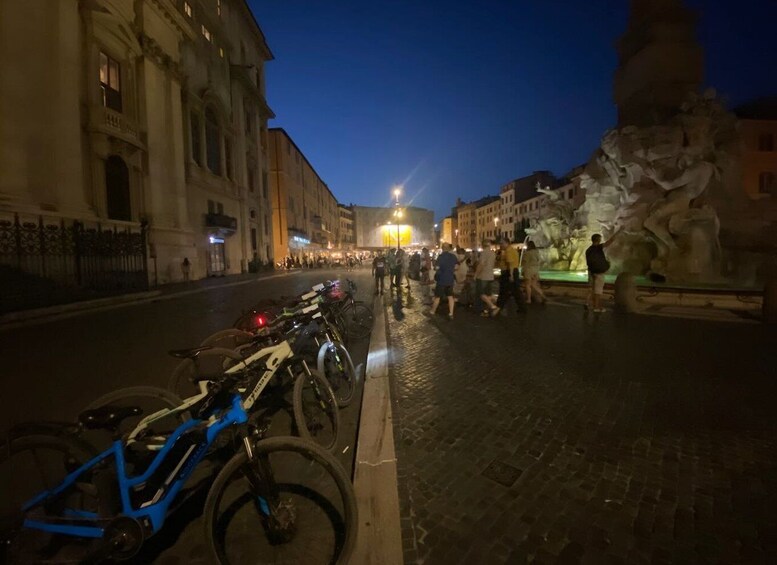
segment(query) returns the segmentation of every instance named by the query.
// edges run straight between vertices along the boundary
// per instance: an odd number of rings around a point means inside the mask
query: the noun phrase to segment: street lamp
[[[459,230],[457,229],[454,230],[455,234],[456,246],[459,247],[459,239],[458,241]]]
[[[402,193],[402,185],[395,185],[393,189],[393,195],[395,199],[395,210],[393,214],[397,225],[397,250],[401,249],[400,248],[400,220],[403,215],[402,211],[399,207],[399,198]]]
[[[497,229],[499,218],[495,216],[493,220],[495,229],[494,230],[494,236],[496,239],[497,235]]]

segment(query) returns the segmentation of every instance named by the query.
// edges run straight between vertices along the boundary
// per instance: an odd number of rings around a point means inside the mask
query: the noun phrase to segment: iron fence
[[[12,218],[0,218],[0,312],[4,312],[37,307],[110,294],[148,289],[148,273],[146,248],[146,227],[116,226],[105,227],[99,223],[89,226],[74,220],[34,218],[22,220],[17,213]]]

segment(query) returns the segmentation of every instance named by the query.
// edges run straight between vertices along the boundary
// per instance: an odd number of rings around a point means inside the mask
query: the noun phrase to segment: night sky
[[[393,183],[405,183],[403,202],[434,209],[439,218],[448,214],[458,195],[467,200],[495,193],[504,182],[545,168],[559,175],[587,161],[605,129],[614,125],[616,113],[612,97],[612,79],[616,64],[615,40],[625,31],[629,10],[627,0],[516,0],[456,2],[436,0],[388,1],[248,0],[276,58],[266,65],[267,99],[277,116],[270,126],[285,128],[341,203],[387,205]],[[697,35],[705,50],[707,82],[735,105],[763,95],[777,94],[777,0],[687,0],[687,4],[702,11]]]

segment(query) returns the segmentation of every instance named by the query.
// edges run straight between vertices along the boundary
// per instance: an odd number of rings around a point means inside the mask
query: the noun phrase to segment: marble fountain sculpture
[[[724,109],[713,89],[700,94],[689,94],[678,113],[663,124],[643,127],[628,126],[606,132],[599,147],[580,176],[580,186],[585,192],[585,202],[574,210],[571,201],[560,200],[554,191],[537,187],[549,197],[544,214],[528,231],[538,245],[546,248],[545,258],[548,268],[559,270],[586,270],[584,254],[593,233],[601,233],[605,239],[619,228],[623,230],[608,251],[613,273],[625,271],[671,282],[715,282],[721,279],[720,221],[710,193],[720,186],[726,169],[736,163],[737,138],[735,117]]]

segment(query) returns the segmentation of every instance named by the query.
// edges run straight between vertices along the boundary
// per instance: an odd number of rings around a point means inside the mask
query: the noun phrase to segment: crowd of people
[[[371,260],[370,254],[365,252],[359,252],[357,253],[348,253],[344,255],[335,255],[322,253],[317,255],[311,254],[307,254],[300,256],[287,256],[277,263],[278,268],[289,270],[296,268],[317,268],[344,267],[350,270],[362,265]]]
[[[391,249],[387,252],[379,251],[372,261],[372,273],[375,278],[375,294],[385,293],[385,277],[389,276],[391,288],[409,287],[409,279],[419,280],[423,286],[434,284],[434,296],[429,314],[435,315],[441,302],[447,302],[448,318],[453,319],[456,305],[475,308],[481,316],[491,318],[505,313],[505,309],[513,301],[518,312],[525,312],[528,304],[535,302],[546,305],[547,298],[540,284],[541,253],[532,240],[527,243],[521,256],[516,246],[507,239],[484,241],[480,252],[466,251],[460,247],[455,248],[449,243],[443,243],[441,252],[436,255],[428,249],[411,254],[402,249]],[[599,234],[592,235],[592,244],[586,252],[590,287],[586,308],[603,313],[602,302],[604,275],[610,268],[603,251],[620,232],[616,233],[605,243]],[[493,298],[496,290],[497,298]]]

